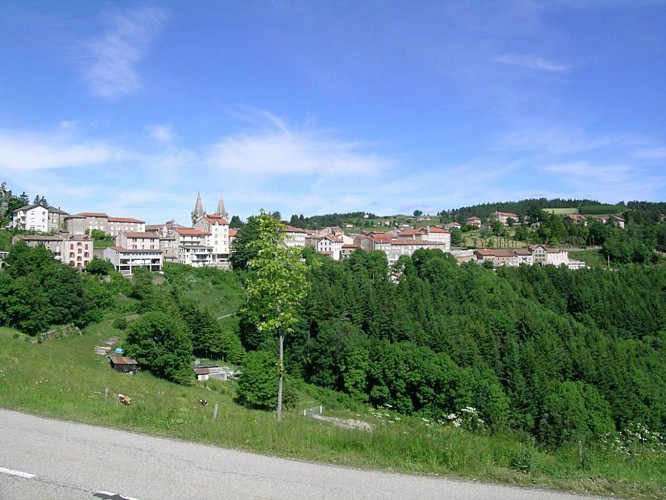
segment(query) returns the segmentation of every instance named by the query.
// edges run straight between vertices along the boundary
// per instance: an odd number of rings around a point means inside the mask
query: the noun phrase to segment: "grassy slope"
[[[578,250],[576,251],[570,251],[569,256],[571,259],[578,260],[585,262],[589,266],[594,268],[597,267],[607,267],[607,263],[606,259],[599,250]]]
[[[65,338],[37,344],[9,329],[0,329],[0,406],[53,417],[279,455],[361,467],[382,468],[397,471],[437,474],[511,483],[536,484],[578,491],[659,498],[666,489],[666,466],[658,460],[636,457],[630,460],[613,455],[586,452],[586,467],[581,468],[577,448],[563,449],[555,455],[547,454],[508,435],[491,436],[470,433],[412,418],[399,418],[387,411],[371,413],[364,407],[351,412],[336,407],[335,395],[306,386],[298,409],[324,402],[328,415],[371,422],[376,427],[373,433],[340,429],[299,415],[296,411],[289,413],[278,430],[272,413],[244,409],[233,403],[234,385],[217,382],[183,387],[159,380],[147,373],[129,376],[111,371],[105,357],[94,354],[92,349],[114,336],[123,336],[106,322],[89,328],[84,336]],[[132,396],[132,406],[126,407],[117,402],[116,393]],[[518,472],[516,462],[529,466],[529,473]],[[219,418],[212,422],[214,404],[219,404]],[[210,405],[204,408],[197,403],[200,398],[208,399]],[[107,402],[104,397],[106,387],[111,392]]]

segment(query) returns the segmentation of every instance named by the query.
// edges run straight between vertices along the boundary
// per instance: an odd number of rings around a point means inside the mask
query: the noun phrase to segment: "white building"
[[[184,228],[180,228],[175,230],[176,245],[178,249],[177,256],[178,263],[189,265],[196,267],[209,267],[213,265],[213,248],[209,243],[211,234],[209,233],[195,229]]]
[[[490,262],[495,266],[544,265],[551,265],[558,266],[565,265],[571,269],[580,269],[586,267],[585,263],[569,259],[567,250],[559,248],[554,248],[543,245],[532,245],[526,249],[478,249],[473,252],[478,263]]]
[[[14,211],[13,214],[12,227],[16,229],[29,231],[42,232],[42,233],[49,232],[49,213],[47,208],[40,205],[27,205]]]
[[[331,235],[326,235],[316,240],[316,248],[317,252],[326,255],[330,255],[333,260],[340,260],[341,256],[343,243],[342,239]]]
[[[104,259],[112,263],[117,271],[124,275],[132,275],[137,268],[144,268],[152,272],[156,272],[161,270],[163,265],[162,252],[158,249],[129,249],[117,246],[104,249]]]
[[[156,233],[140,232],[136,232],[124,231],[115,236],[116,246],[128,249],[155,250],[160,250],[160,238]]]
[[[306,239],[308,235],[308,231],[298,228],[290,226],[286,226],[284,230],[285,236],[284,242],[287,247],[306,247]]]
[[[211,247],[207,246],[178,246],[178,255],[177,259],[179,263],[192,266],[193,267],[211,267],[213,263],[213,252]]]
[[[229,225],[225,216],[217,214],[206,215],[198,219],[193,228],[209,234],[207,242],[212,248],[212,265],[222,268],[229,268],[229,260],[231,251],[229,233]]]

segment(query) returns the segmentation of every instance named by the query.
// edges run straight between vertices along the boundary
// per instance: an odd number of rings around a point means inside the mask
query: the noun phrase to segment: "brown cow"
[[[119,393],[118,396],[119,401],[124,405],[128,407],[131,403],[132,398],[130,397]]]

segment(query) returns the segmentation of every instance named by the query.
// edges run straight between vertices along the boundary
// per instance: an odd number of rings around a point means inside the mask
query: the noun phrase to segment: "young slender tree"
[[[247,291],[247,302],[246,307],[257,319],[257,327],[259,331],[278,336],[278,390],[276,419],[279,425],[282,417],[282,403],[284,372],[284,341],[285,335],[292,333],[298,321],[298,311],[309,290],[310,283],[307,277],[308,265],[302,261],[299,249],[284,246],[284,224],[263,211],[255,218],[257,238],[248,244],[255,255],[248,263],[249,272],[246,283]]]

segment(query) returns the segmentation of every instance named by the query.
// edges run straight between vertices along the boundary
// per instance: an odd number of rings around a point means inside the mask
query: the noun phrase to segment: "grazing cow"
[[[119,393],[118,396],[119,401],[124,405],[128,407],[131,403],[132,398],[130,397]]]
[[[208,401],[205,399],[200,399],[199,402],[200,405],[205,407],[206,406],[208,405]]]

